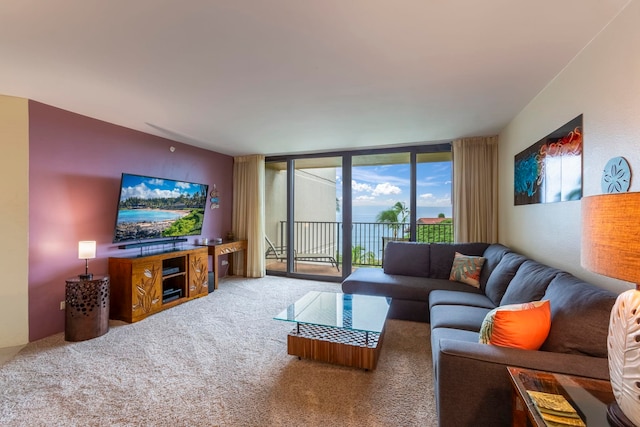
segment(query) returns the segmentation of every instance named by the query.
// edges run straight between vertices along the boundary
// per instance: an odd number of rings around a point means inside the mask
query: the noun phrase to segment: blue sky
[[[394,165],[364,166],[353,167],[352,180],[353,203],[354,207],[361,206],[376,206],[387,208],[399,201],[404,202],[409,206],[410,188],[410,166],[406,164]],[[452,175],[451,162],[435,162],[431,163],[418,163],[417,170],[417,207],[446,207],[451,206],[451,181]],[[342,200],[341,186],[342,182],[342,173],[338,168],[337,177],[338,198]]]
[[[123,178],[121,194],[121,200],[125,200],[131,197],[136,197],[144,199],[163,198],[171,198],[178,197],[183,194],[190,195],[197,193],[203,190],[203,185],[170,180],[133,175],[124,174]]]

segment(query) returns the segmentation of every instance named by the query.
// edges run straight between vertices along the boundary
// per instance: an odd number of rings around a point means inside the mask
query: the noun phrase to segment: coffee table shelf
[[[370,333],[338,329],[336,328],[313,325],[301,325],[288,334],[288,354],[298,357],[358,368],[372,370],[376,368],[380,352],[384,330],[380,333]]]

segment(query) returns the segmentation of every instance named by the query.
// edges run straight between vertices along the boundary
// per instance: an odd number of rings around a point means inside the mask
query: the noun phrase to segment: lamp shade
[[[92,259],[96,257],[96,241],[79,241],[78,248],[78,259]]]
[[[612,425],[640,425],[640,347],[640,192],[629,193],[607,194],[582,198],[582,229],[581,262],[582,266],[596,273],[626,281],[635,283],[636,289],[629,290],[619,295],[611,311],[607,344],[610,382],[616,400],[615,404],[610,405],[608,413],[609,420],[617,420]],[[620,410],[625,418],[625,422],[620,422]]]
[[[639,284],[640,280],[640,192],[627,193],[607,194],[586,197],[582,197],[582,226],[581,265],[590,271],[610,277]]]

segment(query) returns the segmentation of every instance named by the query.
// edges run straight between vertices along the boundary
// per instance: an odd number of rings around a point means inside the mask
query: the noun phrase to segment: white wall
[[[2,225],[2,237],[3,243],[0,247],[0,269],[2,276],[0,283],[0,348],[23,345],[28,342],[28,191],[28,161],[29,149],[28,116],[28,99],[0,96],[0,144],[2,151],[0,158],[0,201],[0,221]]]
[[[274,245],[279,246],[283,244],[279,239],[279,221],[285,221],[287,216],[286,210],[287,204],[286,193],[287,177],[286,164],[278,164],[286,169],[282,170],[270,167],[268,163],[265,168],[265,233]]]
[[[295,176],[295,206],[294,215],[296,221],[309,221],[332,222],[336,221],[336,169],[332,167],[322,168],[296,169]],[[281,245],[280,238],[280,221],[286,220],[287,195],[286,190],[287,170],[278,170],[275,166],[267,164],[265,171],[265,197],[266,201],[265,216],[266,220],[265,232],[274,245]],[[277,165],[281,167],[286,166],[283,162]]]
[[[586,280],[617,292],[631,288],[630,284],[590,273],[580,266],[580,224],[581,210],[580,201],[518,206],[514,206],[513,196],[514,184],[514,156],[578,115],[583,114],[584,149],[583,154],[583,196],[601,194],[600,181],[602,171],[608,159],[618,156],[626,157],[634,174],[630,191],[640,192],[640,27],[637,22],[640,12],[640,0],[634,0],[500,133],[499,152],[500,175],[499,238],[502,243],[543,263],[560,268]]]

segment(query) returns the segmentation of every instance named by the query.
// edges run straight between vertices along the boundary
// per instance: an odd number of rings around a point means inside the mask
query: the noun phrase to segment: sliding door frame
[[[351,187],[354,156],[377,155],[400,153],[409,153],[410,157],[410,224],[416,224],[417,220],[417,155],[423,153],[438,153],[451,152],[451,142],[441,142],[435,144],[406,146],[390,148],[341,151],[294,155],[278,156],[267,156],[264,162],[286,162],[287,168],[287,177],[286,184],[287,196],[286,213],[287,217],[286,242],[287,248],[294,248],[294,210],[295,202],[293,198],[295,187],[295,160],[328,157],[342,157],[342,224],[343,228],[342,257],[342,277],[325,276],[295,273],[294,268],[294,258],[293,251],[287,250],[287,272],[270,271],[269,275],[275,275],[314,280],[340,282],[350,274],[352,267],[352,213],[353,201]],[[411,226],[410,231],[410,241],[416,241],[416,226]]]

